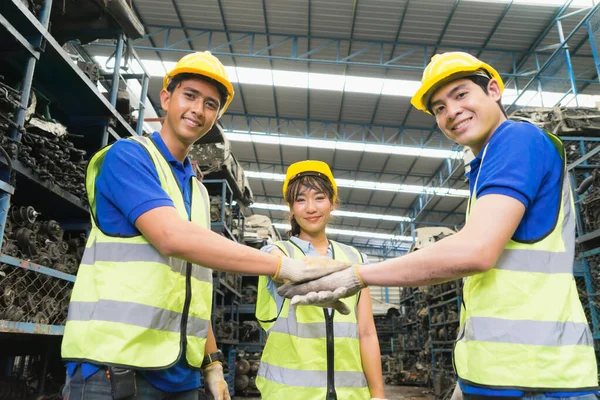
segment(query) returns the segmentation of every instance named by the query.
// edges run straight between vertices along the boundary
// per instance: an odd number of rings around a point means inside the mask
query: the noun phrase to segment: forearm
[[[209,328],[207,340],[205,346],[205,355],[212,354],[210,353],[215,353],[218,349],[216,342],[216,341],[212,327],[212,323],[211,325],[210,323]]]
[[[478,241],[467,237],[460,232],[434,244],[404,256],[387,260],[377,264],[365,266],[359,266],[359,272],[365,284],[380,286],[396,286],[411,287],[433,285],[483,272],[489,263],[485,258],[485,250],[478,245]]]
[[[363,370],[365,374],[370,392],[372,398],[385,398],[381,364],[381,359],[379,343],[376,333],[360,337],[360,350]]]
[[[247,246],[241,245],[226,238],[208,229],[187,221],[169,225],[169,255],[189,261],[213,269],[255,275],[265,275],[272,276],[276,274],[279,261],[279,257],[265,253]]]

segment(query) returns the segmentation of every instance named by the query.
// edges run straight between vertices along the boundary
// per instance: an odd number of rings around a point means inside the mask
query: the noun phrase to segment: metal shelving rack
[[[29,103],[32,86],[43,94],[56,108],[54,115],[63,122],[73,132],[83,132],[86,139],[88,154],[108,142],[108,133],[116,140],[121,136],[135,135],[136,133],[88,78],[79,69],[48,31],[52,1],[46,0],[37,19],[20,0],[6,0],[0,8],[0,34],[2,38],[2,50],[11,56],[6,59],[1,73],[20,81],[22,92],[20,101],[21,107],[16,111],[10,132],[11,139],[20,143],[25,122],[25,111]],[[56,219],[67,222],[89,219],[87,207],[80,199],[51,182],[41,179],[39,175],[15,159],[9,160],[2,156],[0,168],[0,235],[4,233],[7,214],[16,191],[16,182],[32,194],[31,202],[41,199],[46,203],[45,209]],[[0,320],[0,332],[62,335],[64,326]],[[55,270],[2,254],[2,263],[72,283],[76,277]]]
[[[460,313],[462,298],[462,280],[458,280],[438,286],[430,286],[428,290],[433,290],[432,294],[428,299],[429,304],[428,311],[430,334],[430,344],[432,375],[432,382],[435,398],[445,398],[442,393],[450,381],[454,379],[454,372],[452,366],[447,364],[452,362],[454,344],[457,336],[456,331],[459,325],[460,319]],[[452,314],[449,310],[452,305],[456,305],[456,315]],[[445,285],[451,285],[455,287],[448,290],[444,290]],[[440,287],[443,291],[440,293],[436,293],[435,288]]]
[[[575,279],[584,308],[593,336],[598,359],[600,361],[600,226],[590,226],[584,222],[582,214],[582,202],[586,194],[578,195],[575,189],[595,170],[600,169],[600,137],[562,137],[563,142],[572,149],[567,155],[568,170],[574,195],[576,210],[577,233],[576,248],[577,253],[574,270]]]

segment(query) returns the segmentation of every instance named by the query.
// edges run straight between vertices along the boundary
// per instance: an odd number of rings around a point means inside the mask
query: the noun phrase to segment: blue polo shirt
[[[136,235],[140,233],[135,226],[136,219],[146,212],[158,207],[167,206],[174,207],[174,203],[162,187],[155,167],[147,151],[138,143],[131,140],[118,140],[107,153],[100,173],[96,180],[96,207],[98,223],[104,232],[114,235]],[[139,371],[154,387],[166,392],[178,392],[190,390],[200,387],[200,372],[189,367],[184,356],[173,367],[162,370],[152,371],[143,370]],[[189,158],[182,163],[173,157],[157,131],[150,136],[168,162],[183,191],[188,217],[190,213],[191,195],[189,180],[195,177]],[[98,364],[81,363],[83,379],[87,379],[101,368]],[[73,375],[79,363],[69,362],[66,367],[69,377]]]
[[[511,197],[523,203],[526,209],[524,216],[512,238],[521,241],[538,240],[548,233],[553,227],[562,196],[561,190],[563,162],[559,152],[545,133],[537,127],[528,123],[508,120],[501,124],[489,140],[486,153],[482,164],[483,149],[470,164],[471,170],[468,174],[471,194],[478,176],[476,198],[491,194],[499,194]],[[519,397],[525,394],[521,390],[496,390],[484,389],[467,385],[459,380],[460,386],[463,393],[474,395]],[[549,397],[569,397],[587,395],[595,392],[551,392],[545,394]]]

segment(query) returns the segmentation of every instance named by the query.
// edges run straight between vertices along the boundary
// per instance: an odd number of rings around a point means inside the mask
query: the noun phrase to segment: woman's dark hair
[[[487,96],[488,92],[488,85],[491,79],[490,78],[479,75],[471,75],[464,78],[470,80],[477,85],[482,88],[482,89]],[[506,118],[508,118],[506,111],[501,102],[501,100],[498,100],[497,103]]]
[[[334,195],[333,187],[328,179],[324,177],[316,175],[305,175],[291,181],[288,186],[286,195],[291,209],[296,199],[303,190],[310,189],[323,193],[328,197],[330,201],[336,208],[339,207],[339,197],[334,203],[333,199]],[[287,232],[288,238],[300,235],[300,226],[290,212],[290,219],[291,229]]]
[[[220,97],[220,109],[224,106],[227,100],[228,96],[227,90],[224,85],[217,81],[211,78],[202,75],[191,73],[182,73],[174,76],[167,85],[166,90],[172,95],[177,87],[181,85],[182,81],[190,79],[195,79],[202,80],[214,85],[216,87]]]

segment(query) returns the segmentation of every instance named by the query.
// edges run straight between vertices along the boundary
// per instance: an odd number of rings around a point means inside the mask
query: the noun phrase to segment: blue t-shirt
[[[563,161],[558,151],[546,134],[539,128],[529,123],[510,121],[501,124],[489,140],[482,165],[483,149],[470,164],[471,170],[468,174],[471,194],[477,179],[477,198],[490,194],[499,194],[511,197],[523,203],[526,209],[524,216],[514,234],[513,239],[518,241],[539,240],[553,228],[561,199]],[[491,396],[523,396],[525,392],[518,390],[492,390],[470,386],[459,380],[461,389],[465,394]],[[569,397],[595,393],[595,392],[555,392],[545,393],[549,397]]]
[[[135,226],[136,219],[147,211],[163,206],[175,207],[173,202],[167,193],[163,190],[155,167],[147,151],[138,143],[131,140],[118,140],[106,154],[101,171],[96,180],[96,206],[98,222],[104,232],[115,235],[135,235],[140,233]],[[200,372],[189,367],[184,356],[173,367],[157,371],[139,370],[154,387],[166,392],[177,392],[190,390],[200,387]],[[173,157],[157,131],[150,136],[170,165],[183,191],[186,209],[189,217],[191,200],[190,181],[195,175],[188,157],[182,164]],[[98,365],[83,363],[81,367],[84,380],[100,369]],[[77,362],[68,362],[67,373],[72,377],[77,366]]]

